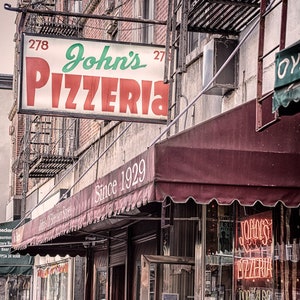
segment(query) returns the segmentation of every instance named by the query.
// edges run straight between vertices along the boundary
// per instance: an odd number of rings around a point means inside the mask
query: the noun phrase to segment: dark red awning
[[[300,144],[299,140],[300,126],[300,114],[283,119],[262,132],[256,133],[255,128],[255,102],[251,101],[208,121],[161,142],[157,144],[127,163],[97,181],[71,197],[61,202],[44,214],[13,231],[13,249],[23,249],[30,245],[39,245],[70,232],[74,232],[91,224],[144,205],[150,202],[162,202],[167,196],[177,203],[183,203],[190,199],[194,199],[197,203],[206,204],[215,199],[220,205],[228,205],[237,200],[241,205],[250,206],[259,201],[266,206],[274,206],[280,201],[288,207],[298,207],[300,203]]]

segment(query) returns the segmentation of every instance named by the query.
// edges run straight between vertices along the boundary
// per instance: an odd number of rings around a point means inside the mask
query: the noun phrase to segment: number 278
[[[47,40],[31,39],[27,42],[29,43],[29,47],[30,49],[34,49],[36,51],[41,50],[39,49],[43,50],[47,50],[49,47],[48,42]]]

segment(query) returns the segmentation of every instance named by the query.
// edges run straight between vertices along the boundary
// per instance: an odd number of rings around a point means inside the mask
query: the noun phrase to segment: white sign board
[[[23,113],[47,115],[63,115],[112,120],[127,120],[147,122],[165,122],[167,118],[168,106],[168,85],[163,83],[163,75],[165,55],[164,47],[110,42],[104,41],[62,38],[24,34],[22,42],[22,55],[19,106],[19,112]]]

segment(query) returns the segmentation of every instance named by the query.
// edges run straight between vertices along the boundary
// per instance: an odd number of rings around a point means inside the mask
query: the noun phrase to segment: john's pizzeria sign
[[[148,46],[132,44],[102,42],[104,41],[66,39],[32,35],[23,35],[22,45],[21,81],[19,111],[23,113],[64,115],[68,114],[88,118],[117,119],[117,120],[128,119],[149,122],[166,122],[168,107],[168,85],[163,83],[163,74],[165,54],[164,48],[157,46]]]
[[[235,275],[238,289],[237,294],[239,300],[248,300],[252,299],[259,300],[266,300],[271,299],[272,289],[271,290],[273,273],[272,264],[272,217],[270,212],[265,212],[263,213],[251,216],[244,219],[239,223],[239,236],[237,242],[237,249],[235,257]]]

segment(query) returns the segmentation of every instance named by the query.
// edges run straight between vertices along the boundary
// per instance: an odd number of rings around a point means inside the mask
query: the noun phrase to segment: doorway
[[[194,270],[195,260],[191,257],[168,256],[150,255],[142,255],[141,260],[140,299],[149,300],[167,299],[185,299],[191,297],[193,294]],[[159,277],[161,280],[160,284],[160,288],[157,287]],[[161,272],[160,277],[157,273],[160,268]],[[188,282],[192,283],[190,287],[186,284]]]
[[[111,272],[112,272],[111,281],[114,284],[111,284],[111,299],[114,300],[124,300],[125,292],[125,265],[118,265],[112,267]]]

